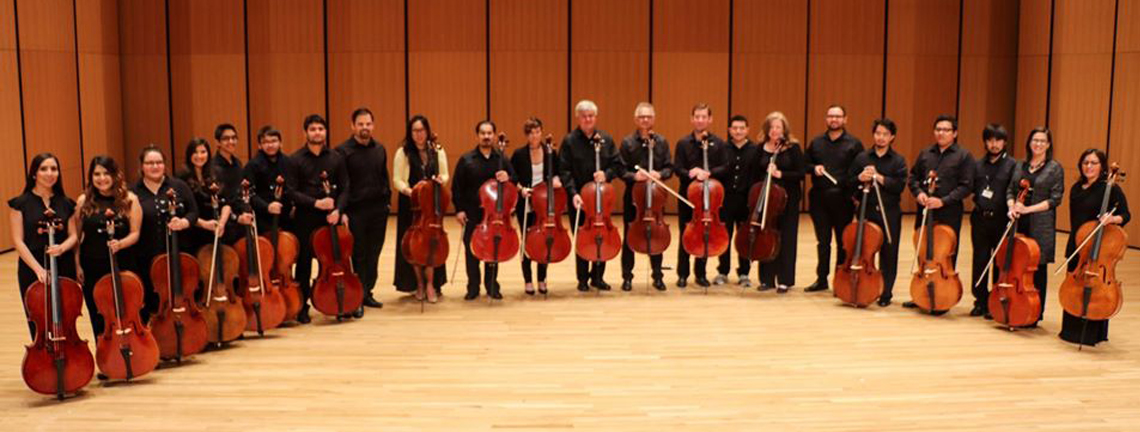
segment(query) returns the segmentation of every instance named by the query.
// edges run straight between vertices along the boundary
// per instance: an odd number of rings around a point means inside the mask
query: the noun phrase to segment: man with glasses
[[[854,160],[864,149],[862,142],[845,130],[847,115],[844,106],[833,104],[827,109],[826,116],[827,131],[811,140],[805,154],[812,171],[812,184],[809,194],[810,213],[817,241],[817,265],[815,282],[806,288],[805,292],[824,291],[829,288],[828,281],[833,233],[837,251],[837,262],[842,263],[845,259],[845,251],[842,246],[842,232],[853,219],[855,209],[851,199],[851,183],[847,173]]]
[[[217,126],[214,134],[217,150],[209,165],[211,171],[220,188],[219,196],[223,204],[230,207],[232,212],[229,220],[224,222],[229,226],[225,227],[223,242],[232,246],[242,236],[243,230],[236,226],[234,222],[244,225],[250,225],[254,217],[252,209],[241,201],[241,182],[243,178],[243,164],[236,154],[236,148],[239,140],[236,127],[228,123],[224,123]]]

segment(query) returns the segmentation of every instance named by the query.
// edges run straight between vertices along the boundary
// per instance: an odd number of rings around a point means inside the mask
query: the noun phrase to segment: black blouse
[[[1079,181],[1071,187],[1069,197],[1069,208],[1071,228],[1070,234],[1066,248],[1066,257],[1076,249],[1076,233],[1082,224],[1098,219],[1106,185],[1106,181],[1099,181],[1085,189]],[[1123,217],[1122,227],[1130,221],[1131,217],[1126,197],[1119,185],[1113,185],[1109,199],[1108,211],[1116,209],[1114,214]],[[1069,266],[1069,271],[1075,268],[1077,260],[1072,260]]]
[[[81,260],[85,261],[90,260],[109,261],[109,252],[106,244],[109,239],[105,232],[106,226],[105,210],[114,206],[114,197],[110,197],[97,193],[94,197],[88,198],[94,201],[94,210],[81,220],[81,229],[83,233],[83,240],[79,248]],[[115,239],[121,240],[131,233],[127,213],[116,211]]]
[[[192,228],[197,221],[199,212],[190,187],[184,181],[167,176],[162,183],[156,193],[152,193],[141,178],[133,187],[132,191],[137,195],[143,214],[143,219],[138,246],[139,256],[147,257],[163,253],[165,249],[166,219],[160,211],[160,207],[164,209],[167,203],[166,192],[171,189],[175,190],[177,200],[181,206],[179,210],[179,215],[187,219]],[[182,244],[186,244],[188,229],[180,232]],[[139,262],[144,266],[150,263]]]
[[[48,208],[41,197],[31,192],[26,192],[8,201],[8,205],[13,209],[21,212],[23,223],[23,240],[25,244],[37,259],[42,259],[48,243],[47,235],[39,232],[40,224],[44,219],[44,213]],[[61,243],[67,238],[70,225],[66,222],[71,218],[75,210],[75,202],[65,196],[53,195],[50,199],[50,207],[60,219],[64,221],[63,228],[56,233],[55,243]]]
[[[802,182],[805,177],[806,161],[802,149],[798,143],[793,142],[785,147],[785,149],[775,156],[776,168],[782,172],[782,178],[773,178],[775,183],[783,187],[787,193],[790,200],[802,198]],[[774,155],[763,147],[760,143],[756,166],[757,181],[763,182],[766,176],[768,163]]]

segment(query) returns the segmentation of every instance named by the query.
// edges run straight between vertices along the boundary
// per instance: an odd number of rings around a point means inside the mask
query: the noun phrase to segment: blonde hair
[[[772,122],[777,120],[782,122],[784,133],[784,139],[787,144],[794,144],[798,143],[798,139],[792,134],[790,124],[786,117],[782,112],[774,111],[766,117],[762,127],[762,135],[760,138],[760,145],[766,144],[769,140],[769,135]]]

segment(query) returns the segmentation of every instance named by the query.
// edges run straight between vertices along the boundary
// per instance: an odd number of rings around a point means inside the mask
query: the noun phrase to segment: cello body
[[[199,287],[199,263],[191,254],[180,252],[179,235],[167,228],[167,253],[154,257],[149,268],[152,283],[159,297],[159,306],[156,314],[150,319],[151,330],[159,346],[160,359],[172,359],[178,362],[185,356],[201,352],[208,343],[206,323],[195,301],[195,295]],[[164,215],[169,219],[175,215],[179,207],[178,198],[174,190],[170,189],[167,193]]]
[[[511,212],[518,202],[518,189],[512,182],[500,182],[494,178],[483,183],[479,190],[479,194],[483,215],[483,219],[476,228],[471,237],[471,251],[480,261],[494,263],[508,261],[517,254],[520,246],[518,234],[512,223]]]
[[[261,336],[265,330],[276,328],[283,322],[286,314],[286,303],[277,285],[272,284],[271,272],[275,258],[274,246],[269,239],[259,236],[255,218],[250,226],[245,227],[245,236],[235,243],[234,248],[239,258],[239,275],[238,284],[244,309],[247,317],[246,330],[255,331]],[[250,201],[250,184],[247,179],[241,183],[243,200],[248,207]]]
[[[241,301],[234,293],[232,283],[236,279],[240,264],[240,260],[236,252],[230,246],[218,245],[219,241],[216,237],[214,246],[206,245],[199,249],[197,256],[200,262],[208,262],[213,265],[200,267],[200,278],[208,281],[203,310],[203,316],[206,322],[207,341],[218,345],[235,340],[243,334],[247,324],[247,318]]]
[[[582,211],[585,220],[579,225],[576,235],[576,252],[579,257],[592,262],[604,262],[613,259],[621,252],[621,237],[611,220],[614,202],[615,191],[610,183],[589,182],[579,192],[583,202]]]
[[[642,181],[634,184],[632,193],[634,205],[637,210],[636,218],[630,223],[627,239],[628,245],[634,252],[651,255],[660,255],[671,245],[671,233],[669,225],[664,221],[664,207],[667,197],[667,192],[651,181]]]
[[[917,267],[911,282],[910,291],[912,300],[922,311],[932,314],[940,314],[946,312],[960,301],[962,294],[962,285],[953,263],[958,237],[952,228],[944,224],[933,223],[929,207],[923,210],[923,221],[920,229],[915,232],[915,244]],[[928,176],[928,194],[933,195],[938,180],[936,172],[932,170]]]
[[[158,344],[149,328],[143,324],[139,312],[144,305],[144,287],[141,280],[135,273],[128,271],[120,271],[114,251],[108,248],[110,258],[111,272],[98,280],[95,285],[93,295],[97,308],[103,316],[106,324],[103,334],[99,336],[96,353],[96,360],[100,370],[110,378],[128,380],[152,371],[158,364],[160,359]],[[105,214],[107,239],[113,238],[116,227],[115,212],[109,208]]]
[[[883,274],[876,268],[875,257],[883,245],[885,235],[881,227],[874,223],[866,220],[866,210],[870,185],[864,183],[859,218],[846,226],[842,234],[842,242],[846,255],[846,261],[837,264],[832,284],[835,296],[845,303],[861,308],[869,305],[879,298],[884,288]]]
[[[987,307],[995,322],[1000,323],[1011,328],[1034,324],[1040,319],[1041,311],[1040,297],[1033,280],[1041,258],[1040,246],[1033,238],[1017,233],[1012,224],[1007,235],[995,254],[996,263],[1000,270],[999,278],[988,297]],[[1029,179],[1022,179],[1017,201],[1023,203],[1030,189]],[[1019,223],[1016,218],[1011,224]]]
[[[302,306],[299,284],[292,277],[292,269],[299,254],[299,242],[295,234],[280,229],[280,215],[272,215],[268,239],[272,245],[274,253],[273,265],[271,266],[269,283],[277,287],[283,298],[285,305],[285,320],[291,320],[295,319]],[[274,196],[275,201],[280,202],[282,199],[285,180],[282,176],[278,176],[275,181]]]
[[[1065,311],[1071,315],[1088,320],[1106,320],[1118,313],[1124,303],[1121,282],[1116,276],[1115,271],[1116,266],[1122,258],[1128,245],[1128,235],[1119,225],[1109,224],[1101,226],[1098,221],[1090,221],[1081,225],[1075,234],[1079,241],[1088,245],[1079,249],[1079,261],[1074,270],[1068,273],[1060,288],[1058,296]],[[1109,168],[1108,175],[1099,215],[1111,214],[1108,207],[1115,183],[1123,179],[1124,174],[1115,162]]]
[[[562,221],[562,216],[566,209],[567,195],[563,188],[551,188],[549,182],[543,182],[533,188],[531,201],[535,214],[535,224],[527,229],[525,240],[525,252],[530,259],[540,264],[556,263],[566,259],[571,254],[571,240],[569,234]]]
[[[423,179],[413,187],[411,198],[413,205],[414,220],[412,225],[401,240],[401,251],[408,262],[412,264],[434,268],[444,265],[449,254],[449,243],[446,233],[443,229],[443,216],[451,197],[446,187],[430,179]]]
[[[702,258],[721,255],[729,247],[729,239],[726,227],[720,218],[720,208],[723,204],[724,196],[724,189],[720,182],[711,178],[704,181],[696,181],[690,184],[687,191],[687,198],[696,205],[692,210],[693,216],[684,230],[682,238],[682,244],[686,252],[695,257]]]
[[[341,224],[322,227],[312,234],[312,242],[320,267],[320,272],[314,285],[311,300],[314,308],[326,315],[340,317],[359,308],[363,301],[363,287],[357,275],[353,272],[350,261],[353,245],[353,238],[347,227]]]
[[[773,261],[779,254],[781,243],[778,220],[785,210],[788,199],[786,190],[772,180],[772,175],[768,172],[764,182],[754,184],[749,191],[748,205],[751,210],[747,220],[738,223],[735,245],[736,249],[741,256],[753,261],[764,263]],[[777,147],[776,155],[785,147],[782,141]],[[775,155],[770,160],[769,165],[775,164]]]

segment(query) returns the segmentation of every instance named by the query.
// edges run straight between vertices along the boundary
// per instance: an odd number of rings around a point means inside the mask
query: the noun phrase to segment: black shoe
[[[805,292],[810,292],[825,291],[829,289],[828,283],[823,279],[819,279],[804,289]]]
[[[589,285],[585,282],[579,282],[577,286],[577,290],[581,292],[588,292],[589,290]]]
[[[679,278],[676,283],[677,288],[685,288],[687,284],[686,278]]]
[[[464,299],[468,301],[476,299],[479,295],[478,292],[473,292],[469,291],[464,297]]]
[[[775,288],[775,286],[764,282],[760,282],[757,287],[757,291],[767,291]]]
[[[890,305],[891,303],[891,299],[889,298],[880,298],[877,303],[880,307],[886,307]]]
[[[905,302],[901,305],[905,308],[917,308],[918,306],[915,302],[911,301],[906,301],[908,302]]]
[[[611,286],[603,281],[601,280],[596,280],[591,283],[591,287],[592,286],[600,291],[607,291],[611,290]]]
[[[306,305],[299,311],[297,316],[296,321],[301,324],[307,324],[311,322],[311,318],[309,314],[309,306]]]
[[[628,280],[624,280],[620,288],[624,291],[631,291],[633,287],[632,285],[632,281],[627,279]]]
[[[383,304],[375,299],[372,295],[367,295],[363,300],[363,306],[374,308],[382,308]]]
[[[104,381],[109,380],[109,377],[103,373],[102,374],[101,372],[96,374],[96,378],[101,381]]]
[[[696,285],[700,286],[701,287],[707,287],[712,286],[710,282],[707,278],[703,277],[697,277],[695,280]]]
[[[986,312],[983,317],[987,320],[991,320],[993,319],[993,315],[991,313],[987,312]]]
[[[362,304],[362,306],[355,310],[351,315],[355,318],[362,318],[364,315],[364,307]]]
[[[659,278],[658,279],[654,279],[652,284],[654,288],[658,290],[659,291],[665,291],[666,289],[666,285],[663,280],[664,279]]]
[[[501,300],[504,298],[498,290],[491,292],[488,294],[492,299],[497,300]]]
[[[987,311],[985,307],[979,305],[975,305],[969,314],[972,317],[976,317],[983,316],[987,314]]]

